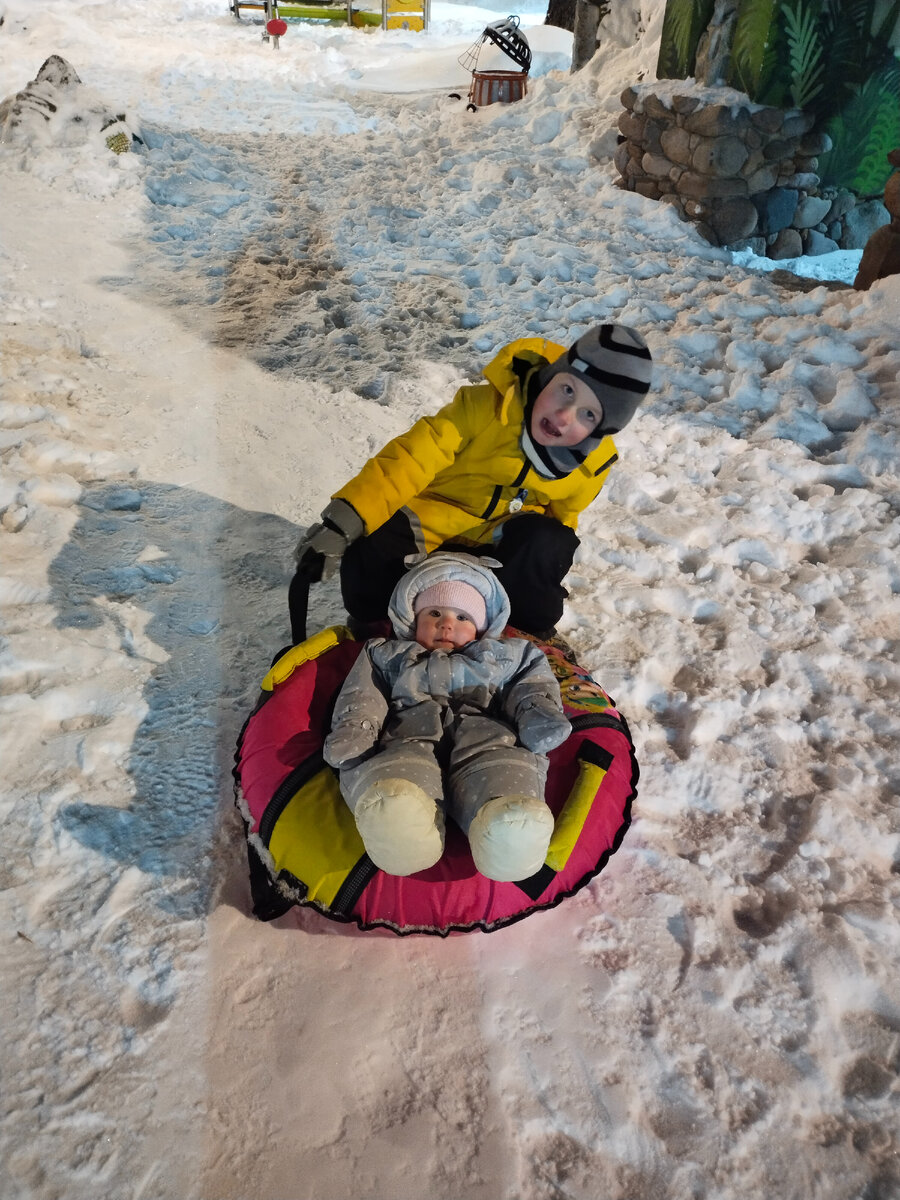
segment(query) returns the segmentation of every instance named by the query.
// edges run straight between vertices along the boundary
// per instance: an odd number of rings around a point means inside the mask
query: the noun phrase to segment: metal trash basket
[[[472,72],[472,80],[468,97],[468,109],[474,111],[479,107],[496,102],[507,103],[521,99],[527,94],[527,77],[532,58],[531,50],[525,35],[519,31],[519,16],[512,15],[507,18],[487,26],[478,42],[457,60],[461,65]],[[519,70],[478,70],[478,61],[484,46],[492,44],[521,69]]]
[[[469,93],[469,103],[476,108],[495,103],[508,103],[522,99],[527,93],[527,72],[501,71],[480,72],[476,71],[472,73],[472,81]]]

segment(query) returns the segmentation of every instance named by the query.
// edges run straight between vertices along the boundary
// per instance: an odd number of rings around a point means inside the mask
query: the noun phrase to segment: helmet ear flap
[[[535,382],[533,398],[540,394],[556,375],[570,369],[566,352],[562,356],[538,369],[534,376]]]

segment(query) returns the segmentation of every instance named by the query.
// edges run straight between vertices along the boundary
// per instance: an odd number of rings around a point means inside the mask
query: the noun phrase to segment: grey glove
[[[518,739],[525,747],[535,753],[545,754],[563,743],[568,737],[571,731],[570,721],[559,711],[549,707],[545,708],[533,704],[519,714],[517,724]]]
[[[323,511],[321,522],[311,525],[298,543],[295,552],[296,562],[300,562],[308,551],[324,556],[322,578],[326,579],[333,575],[347,546],[365,533],[363,521],[349,503],[341,499],[333,499]]]

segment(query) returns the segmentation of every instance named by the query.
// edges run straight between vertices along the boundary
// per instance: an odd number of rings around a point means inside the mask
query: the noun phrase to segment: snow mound
[[[52,54],[44,61],[37,74],[23,89],[0,103],[0,141],[9,144],[73,147],[89,144],[99,152],[104,149],[120,154],[130,150],[135,137],[125,113],[113,113],[99,97],[83,84],[72,64],[58,54]]]

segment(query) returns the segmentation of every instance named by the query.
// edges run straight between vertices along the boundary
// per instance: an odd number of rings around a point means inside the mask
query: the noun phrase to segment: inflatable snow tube
[[[362,645],[343,627],[331,627],[280,656],[264,680],[260,700],[240,733],[235,760],[235,797],[246,826],[254,914],[262,920],[276,919],[295,905],[308,906],[337,921],[354,922],[362,929],[384,928],[399,934],[447,934],[479,930],[488,932],[555,905],[576,892],[600,872],[619,845],[630,823],[639,772],[628,727],[603,689],[560,650],[539,642],[558,680],[573,734],[551,754],[545,797],[556,819],[546,862],[537,874],[515,883],[494,883],[476,872],[464,834],[449,821],[444,856],[433,868],[408,877],[387,876],[368,859],[350,812],[340,794],[336,772],[323,761],[321,752],[335,698]]]

